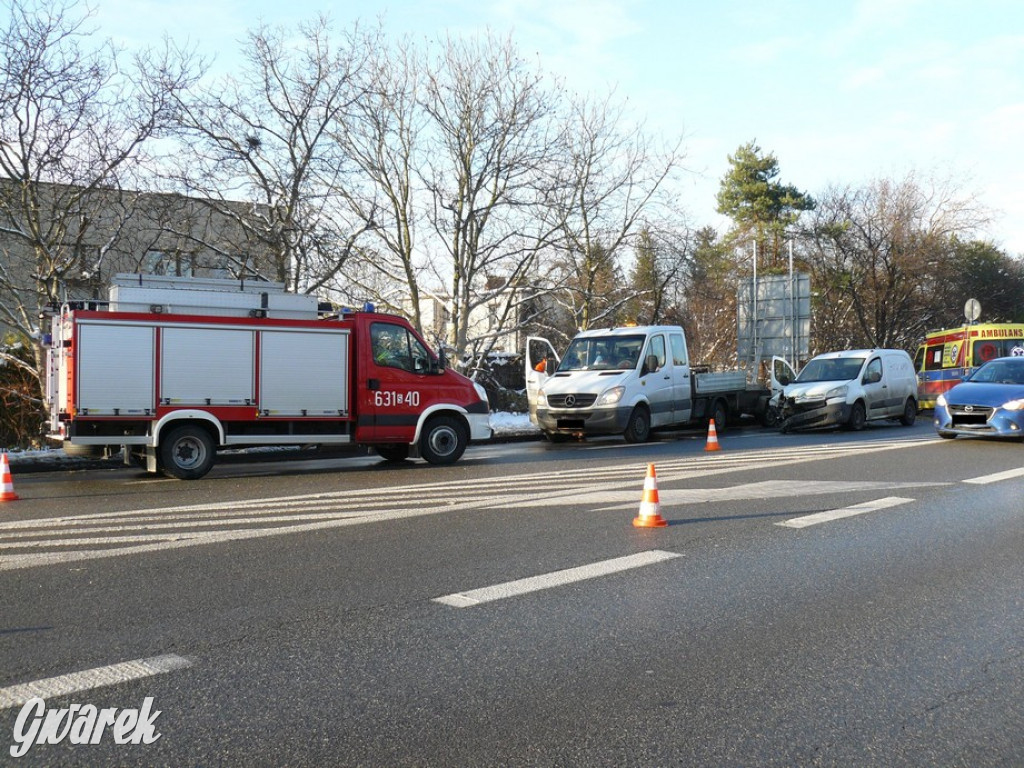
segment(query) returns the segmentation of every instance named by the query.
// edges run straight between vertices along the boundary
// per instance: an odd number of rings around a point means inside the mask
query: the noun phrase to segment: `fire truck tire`
[[[375,445],[374,449],[386,462],[402,462],[409,458],[409,444],[386,444],[384,445]]]
[[[911,426],[915,423],[917,412],[917,406],[913,398],[908,398],[905,404],[904,412],[900,419],[900,423],[904,426]]]
[[[447,465],[455,462],[463,455],[468,443],[468,436],[466,427],[458,418],[447,416],[436,416],[428,421],[424,427],[420,439],[420,455],[429,463],[437,465]]]
[[[189,425],[184,425],[172,429],[161,441],[159,449],[160,466],[163,473],[173,478],[187,480],[198,479],[207,474],[214,462],[215,445],[210,433],[201,427]]]

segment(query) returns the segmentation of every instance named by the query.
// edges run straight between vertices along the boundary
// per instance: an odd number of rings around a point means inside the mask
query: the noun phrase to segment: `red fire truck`
[[[118,275],[112,283],[108,302],[64,306],[52,319],[48,355],[48,392],[51,438],[71,445],[124,447],[125,457],[140,460],[148,470],[183,479],[197,479],[209,472],[218,449],[250,446],[359,444],[369,446],[389,462],[421,457],[432,464],[451,464],[459,459],[470,441],[490,438],[488,399],[482,387],[447,367],[443,356],[436,356],[405,319],[371,310],[335,312],[311,296],[286,293],[281,284],[251,281]]]

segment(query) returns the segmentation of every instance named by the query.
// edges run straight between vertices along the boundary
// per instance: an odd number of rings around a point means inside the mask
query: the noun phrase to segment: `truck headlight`
[[[595,406],[604,406],[617,404],[621,399],[625,391],[625,387],[621,386],[616,386],[604,392],[598,399],[595,404]]]
[[[544,390],[539,390],[537,394],[537,406],[547,407],[548,404]]]
[[[487,393],[484,387],[477,382],[473,382],[476,392],[480,400],[486,403],[488,402],[488,398]]]
[[[837,398],[846,399],[848,392],[848,385],[843,385],[831,389],[825,393],[825,399],[827,400]]]

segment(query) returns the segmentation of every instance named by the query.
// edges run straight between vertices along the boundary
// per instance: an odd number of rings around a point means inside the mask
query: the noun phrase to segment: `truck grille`
[[[550,408],[584,408],[592,406],[596,400],[597,394],[585,393],[575,394],[571,393],[562,395],[547,395],[547,401]]]
[[[982,427],[986,425],[994,409],[986,406],[977,406],[967,405],[951,404],[946,407],[952,419],[952,427]]]

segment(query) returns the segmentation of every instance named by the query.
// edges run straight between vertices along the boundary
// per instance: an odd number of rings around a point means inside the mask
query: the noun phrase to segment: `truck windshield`
[[[802,383],[822,381],[847,381],[857,377],[864,363],[865,358],[857,357],[853,358],[843,358],[813,359],[807,363],[796,378],[794,383]]]
[[[630,370],[636,367],[645,339],[645,335],[629,336],[596,336],[574,339],[570,344],[556,372],[591,370]]]

